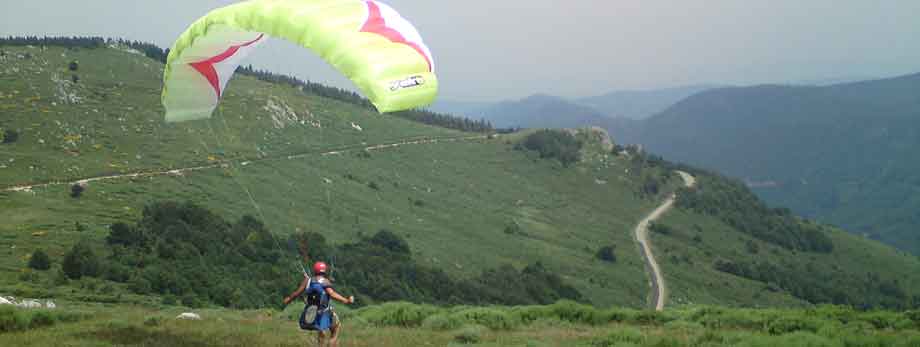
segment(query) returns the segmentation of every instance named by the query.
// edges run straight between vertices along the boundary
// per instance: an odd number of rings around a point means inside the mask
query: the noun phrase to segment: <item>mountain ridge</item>
[[[917,190],[917,169],[914,164],[920,144],[920,96],[915,92],[920,86],[920,72],[897,77],[823,86],[767,85],[709,90],[688,98],[646,121],[638,131],[627,136],[630,141],[643,144],[650,150],[675,160],[714,169],[751,182],[769,182],[754,189],[772,203],[789,206],[802,215],[841,225],[916,253],[920,250],[920,235],[912,231],[912,226],[920,225],[908,206],[916,206],[909,192]],[[899,206],[893,201],[903,201],[907,206]],[[884,221],[894,217],[895,224]]]

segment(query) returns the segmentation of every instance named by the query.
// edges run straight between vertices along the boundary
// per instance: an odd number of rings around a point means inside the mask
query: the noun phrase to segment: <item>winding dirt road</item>
[[[651,291],[650,296],[650,302],[654,303],[656,311],[662,311],[667,300],[667,289],[663,274],[657,261],[654,256],[648,236],[649,232],[649,225],[671,209],[676,199],[676,194],[671,194],[665,202],[638,223],[635,229],[635,236],[641,247],[641,250],[646,263],[646,268],[649,273]],[[695,178],[691,175],[682,171],[677,171],[684,181],[686,187],[693,187],[696,183]]]
[[[326,156],[335,155],[362,150],[371,151],[387,149],[407,145],[429,144],[441,142],[450,142],[474,140],[487,138],[487,134],[478,136],[431,138],[420,138],[404,139],[400,141],[373,145],[356,145],[343,147],[338,149],[319,152],[307,152],[290,155],[252,159],[235,159],[219,161],[213,164],[167,170],[139,171],[121,174],[89,177],[71,181],[56,181],[5,187],[0,188],[0,192],[28,192],[35,188],[41,188],[58,185],[86,184],[91,182],[130,178],[136,178],[162,176],[177,176],[196,171],[219,168],[235,163],[244,166],[259,162],[282,159],[292,160],[314,155]]]

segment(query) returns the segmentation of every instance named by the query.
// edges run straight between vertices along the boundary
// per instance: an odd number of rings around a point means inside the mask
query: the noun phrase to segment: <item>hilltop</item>
[[[742,185],[719,175],[673,164],[630,148],[613,147],[602,131],[590,130],[542,133],[531,131],[506,135],[461,132],[376,113],[359,103],[319,95],[301,87],[238,74],[230,84],[220,109],[211,120],[174,124],[163,124],[159,93],[162,64],[126,47],[68,48],[50,46],[0,46],[6,63],[1,71],[2,128],[15,130],[19,138],[0,146],[2,189],[29,186],[0,192],[0,246],[10,253],[0,261],[0,290],[22,296],[59,297],[79,300],[160,305],[161,297],[139,293],[123,283],[94,278],[62,279],[51,272],[22,270],[34,249],[46,250],[56,270],[65,253],[81,240],[103,255],[114,252],[104,246],[114,224],[141,225],[145,208],[158,201],[188,201],[212,212],[227,224],[254,218],[281,241],[299,233],[321,233],[330,245],[341,247],[370,238],[383,228],[405,241],[413,264],[442,271],[454,281],[475,278],[490,269],[534,270],[537,264],[579,292],[583,301],[598,306],[646,307],[649,293],[646,271],[632,234],[634,225],[675,191],[678,195],[677,207],[652,228],[652,244],[669,284],[671,306],[706,303],[745,306],[800,306],[829,302],[875,307],[907,308],[916,305],[920,278],[920,261],[885,246],[766,207]],[[677,168],[696,175],[700,186],[683,190]],[[776,277],[765,277],[758,266],[782,266],[794,264]],[[598,256],[605,245],[615,257]],[[362,293],[372,299],[387,299],[382,294]],[[89,179],[113,175],[130,176],[100,180]],[[72,183],[86,183],[77,194]]]

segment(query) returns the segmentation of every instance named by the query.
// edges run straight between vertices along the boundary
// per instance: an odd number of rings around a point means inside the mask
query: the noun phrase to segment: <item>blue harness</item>
[[[302,330],[319,331],[325,331],[330,329],[333,324],[333,312],[330,305],[330,296],[325,292],[326,287],[321,283],[312,278],[304,294],[306,304],[302,313],[299,319],[299,324]]]

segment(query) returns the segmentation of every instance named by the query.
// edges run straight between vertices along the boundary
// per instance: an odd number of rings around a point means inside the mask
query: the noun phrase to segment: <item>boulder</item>
[[[201,318],[198,314],[194,313],[186,312],[177,316],[176,319],[185,320],[201,320]]]
[[[17,305],[18,306],[22,308],[40,308],[44,306],[39,302],[40,301],[29,299],[31,300],[24,300]]]

